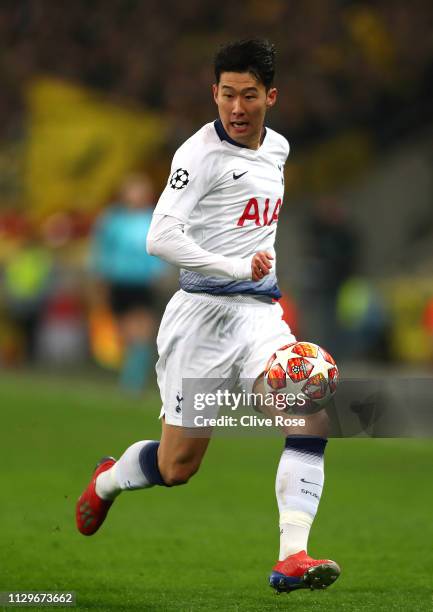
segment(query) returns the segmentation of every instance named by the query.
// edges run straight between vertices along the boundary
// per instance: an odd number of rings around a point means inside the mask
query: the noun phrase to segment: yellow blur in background
[[[62,81],[47,78],[34,81],[28,88],[29,120],[29,132],[25,181],[31,208],[40,217],[71,206],[76,210],[95,211],[112,194],[126,173],[138,163],[143,164],[159,149],[166,139],[165,123],[156,115],[142,110],[132,110],[108,103],[95,93],[84,88]]]

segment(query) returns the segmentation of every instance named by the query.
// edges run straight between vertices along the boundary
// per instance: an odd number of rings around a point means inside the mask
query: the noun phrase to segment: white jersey
[[[185,234],[206,251],[228,257],[241,258],[251,258],[257,251],[268,250],[275,256],[274,245],[278,218],[284,194],[284,165],[289,152],[287,139],[267,127],[262,144],[258,150],[249,149],[232,140],[225,131],[220,120],[204,126],[181,146],[174,155],[169,179],[153,214],[175,217],[185,223]],[[180,284],[182,289],[191,292],[205,292],[219,295],[241,293],[270,296],[276,298],[280,297],[274,269],[258,283],[248,279],[242,281],[210,276],[188,270],[181,270]]]

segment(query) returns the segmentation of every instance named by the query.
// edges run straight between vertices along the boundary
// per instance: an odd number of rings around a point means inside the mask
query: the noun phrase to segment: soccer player
[[[100,461],[87,488],[78,501],[76,514],[78,529],[85,535],[92,535],[101,526],[114,499],[121,491],[184,484],[198,470],[209,443],[209,436],[186,436],[184,427],[190,427],[191,399],[184,395],[184,379],[260,380],[269,357],[276,349],[295,340],[289,328],[281,319],[282,310],[277,301],[281,294],[276,281],[274,241],[284,190],[283,169],[290,147],[284,137],[264,126],[266,111],[276,103],[278,90],[274,87],[275,53],[274,46],[264,40],[246,40],[226,45],[215,54],[213,95],[220,117],[205,125],[179,148],[174,156],[169,179],[155,210],[147,242],[148,251],[180,267],[180,289],[169,302],[159,329],[157,375],[162,401],[162,433],[160,441],[144,440],[133,443],[118,460],[106,457]],[[270,577],[270,584],[279,592],[302,588],[325,588],[337,578],[340,572],[338,565],[331,560],[316,560],[307,555],[307,540],[318,506],[324,481],[323,458],[326,442],[326,414],[322,411],[307,419],[307,428],[285,430],[286,439],[276,478],[276,492],[280,515],[280,555]]]

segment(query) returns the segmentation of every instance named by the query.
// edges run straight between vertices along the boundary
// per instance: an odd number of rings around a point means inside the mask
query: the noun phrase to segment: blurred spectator
[[[330,351],[338,355],[341,342],[341,336],[337,318],[337,299],[340,288],[345,281],[355,273],[357,265],[358,253],[358,238],[354,230],[347,221],[344,210],[341,205],[336,199],[328,197],[319,200],[314,207],[312,215],[307,224],[307,245],[308,252],[305,268],[305,304],[307,332],[310,339],[322,345]]]
[[[84,314],[84,306],[80,284],[74,272],[63,269],[54,282],[43,313],[38,335],[38,356],[44,361],[56,366],[63,365],[70,365],[83,363],[88,355],[88,340],[86,330],[86,322]]]
[[[157,324],[155,310],[156,303],[157,283],[166,272],[168,266],[157,258],[146,254],[146,239],[153,211],[153,188],[149,178],[145,176],[131,176],[125,182],[121,191],[120,201],[114,204],[99,218],[95,228],[91,250],[91,263],[93,271],[103,282],[112,311],[117,320],[125,351],[121,375],[121,383],[124,388],[137,392],[145,386],[151,365],[153,338]]]
[[[53,275],[53,262],[50,252],[45,248],[37,243],[30,229],[30,235],[26,237],[17,252],[11,253],[5,263],[3,284],[6,310],[9,320],[19,328],[24,340],[25,359],[33,363],[37,356],[37,336],[42,314],[48,297]]]
[[[352,277],[341,284],[337,299],[337,316],[340,332],[340,337],[339,357],[349,359],[380,360],[384,361],[389,359],[389,315],[386,310],[382,299],[379,293],[368,279],[360,277]]]

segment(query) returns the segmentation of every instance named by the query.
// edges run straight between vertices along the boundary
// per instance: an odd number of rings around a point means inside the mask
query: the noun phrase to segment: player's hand
[[[272,267],[272,261],[274,258],[269,252],[265,251],[258,251],[253,257],[251,262],[252,276],[252,281],[257,281],[261,280],[264,276],[268,275]]]

